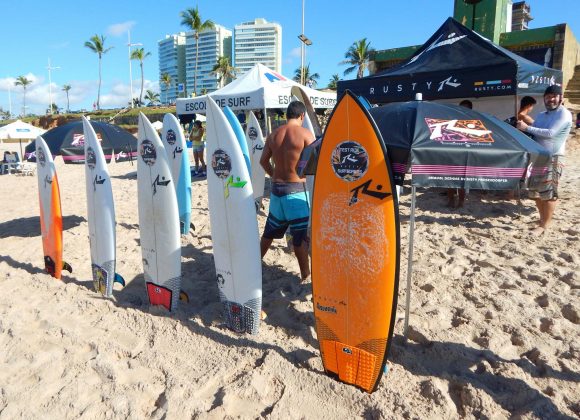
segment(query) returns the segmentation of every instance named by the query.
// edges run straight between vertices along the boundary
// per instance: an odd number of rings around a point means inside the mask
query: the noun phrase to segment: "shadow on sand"
[[[0,239],[4,239],[10,237],[30,237],[41,236],[40,225],[40,217],[38,216],[14,219],[6,222],[0,223]],[[75,215],[63,216],[63,230],[66,230],[74,228],[87,220],[83,217]]]
[[[566,373],[549,368],[536,366],[525,357],[515,360],[506,360],[487,350],[478,350],[459,343],[447,342],[431,342],[427,345],[410,342],[405,343],[402,336],[398,335],[394,337],[389,360],[415,375],[425,377],[434,376],[449,382],[449,394],[461,416],[468,415],[463,408],[462,393],[465,385],[469,384],[487,394],[504,409],[514,415],[531,412],[535,417],[542,418],[565,419],[572,418],[560,412],[557,407],[548,396],[531,387],[522,380],[503,376],[494,372],[501,364],[514,364],[533,377],[548,377],[573,382],[580,381],[580,374],[574,372]]]

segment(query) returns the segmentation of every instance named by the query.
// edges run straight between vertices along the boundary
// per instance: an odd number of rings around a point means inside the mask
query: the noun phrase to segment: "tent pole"
[[[263,111],[264,123],[264,136],[266,137],[269,135],[268,124],[267,108],[265,106]]]
[[[416,204],[416,187],[412,186],[410,222],[409,231],[408,257],[407,272],[407,279],[406,302],[405,314],[404,333],[404,339],[406,343],[408,336],[409,319],[410,301],[411,286],[412,272],[412,260],[414,241],[415,210]]]

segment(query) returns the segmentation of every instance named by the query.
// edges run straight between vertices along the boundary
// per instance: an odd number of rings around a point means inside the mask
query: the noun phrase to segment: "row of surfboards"
[[[211,169],[208,182],[214,251],[220,296],[226,307],[226,324],[235,331],[257,333],[261,306],[261,265],[258,251],[250,253],[254,264],[247,264],[249,247],[243,243],[248,240],[256,244],[254,251],[258,250],[258,239],[255,200],[259,200],[264,193],[265,173],[258,163],[264,143],[259,123],[252,112],[245,135],[237,118],[229,108],[222,112],[217,106],[213,110],[218,118],[210,118],[207,124],[208,154],[211,158]],[[137,180],[140,235],[145,283],[150,304],[163,306],[170,311],[176,310],[180,298],[187,301],[187,295],[181,291],[181,248],[180,235],[189,233],[191,216],[191,172],[184,135],[176,117],[168,113],[164,118],[161,139],[145,115],[139,115]],[[115,270],[116,261],[115,212],[110,178],[101,147],[95,132],[89,121],[83,117],[88,226],[93,281],[96,290],[111,297],[115,281],[124,285],[124,280]],[[43,139],[39,137],[36,143],[39,167],[38,174],[40,197],[42,235],[46,272],[60,279],[62,269],[73,270],[62,259],[62,219],[57,175],[50,151]],[[244,235],[237,229],[229,229],[230,226],[243,225],[250,230]]]
[[[312,195],[311,228],[313,306],[318,340],[325,371],[368,392],[376,389],[384,369],[394,326],[399,270],[399,237],[398,210],[387,152],[381,135],[363,103],[348,91],[339,101],[330,118],[317,154],[316,177],[309,178]],[[260,127],[252,115],[246,137],[230,109],[223,110],[208,97],[206,121],[208,170],[207,177],[211,229],[216,277],[227,326],[237,332],[257,333],[259,327],[262,295],[262,276],[255,202],[264,192],[264,173],[255,178],[263,143]],[[175,116],[165,116],[162,140],[144,115],[139,117],[138,195],[140,229],[144,276],[150,303],[175,310],[181,294],[180,235],[189,232],[191,182],[184,140]],[[93,280],[98,291],[110,296],[114,281],[123,282],[115,273],[114,237],[114,211],[110,181],[101,149],[90,124],[84,119],[88,213]],[[70,270],[70,266],[62,262],[62,222],[56,175],[52,158],[45,143],[39,138],[37,151],[43,245],[47,272],[58,278],[63,267]],[[304,123],[315,135],[317,130],[308,117]],[[313,109],[307,97],[300,97],[307,104],[308,114],[313,115]],[[186,191],[186,197],[179,199],[179,191]]]

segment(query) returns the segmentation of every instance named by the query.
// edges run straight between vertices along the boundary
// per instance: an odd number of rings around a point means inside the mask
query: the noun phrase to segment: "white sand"
[[[527,234],[537,215],[532,201],[526,199],[520,213],[514,201],[502,201],[494,195],[471,192],[462,210],[449,210],[438,191],[423,191],[418,198],[410,342],[402,344],[409,206],[410,195],[402,196],[402,264],[396,333],[385,377],[372,396],[324,375],[315,337],[310,285],[298,285],[298,263],[279,240],[266,257],[263,271],[265,311],[269,314],[258,336],[238,336],[223,327],[214,272],[205,180],[193,182],[193,220],[198,230],[183,242],[184,287],[192,300],[171,317],[149,309],[143,281],[137,212],[136,167],[126,163],[110,165],[117,213],[118,270],[128,282],[124,290],[116,289],[113,300],[104,299],[92,291],[83,166],[65,165],[57,159],[63,205],[65,260],[73,265],[74,273],[58,281],[43,273],[36,177],[0,176],[0,419],[27,418],[169,418],[356,418],[508,418],[560,418],[580,416],[580,136],[571,137],[562,192],[552,229],[540,239]],[[266,222],[262,213],[260,227]]]

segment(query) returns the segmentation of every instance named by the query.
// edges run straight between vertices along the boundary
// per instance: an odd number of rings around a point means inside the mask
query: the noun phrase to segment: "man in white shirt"
[[[551,85],[545,91],[543,100],[547,110],[538,116],[532,125],[528,125],[523,121],[518,121],[517,128],[527,133],[532,134],[534,139],[551,153],[552,158],[549,164],[547,173],[537,191],[530,192],[530,197],[535,199],[540,215],[539,225],[531,232],[537,235],[542,235],[550,224],[555,210],[558,197],[558,183],[563,171],[564,163],[565,145],[572,126],[572,114],[562,104],[563,99],[561,85]]]

